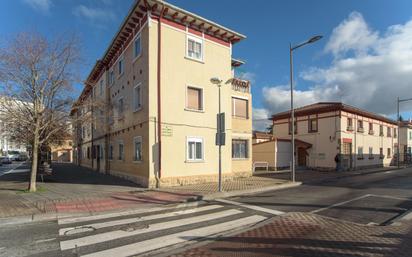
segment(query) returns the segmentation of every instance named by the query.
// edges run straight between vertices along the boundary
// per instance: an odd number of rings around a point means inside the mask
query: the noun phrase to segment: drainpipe
[[[158,50],[157,71],[157,95],[158,121],[157,125],[158,131],[158,164],[157,185],[155,186],[159,187],[159,179],[161,178],[162,164],[161,158],[162,154],[161,133],[161,83],[161,21],[164,11],[164,6],[163,6],[159,16],[158,25]]]

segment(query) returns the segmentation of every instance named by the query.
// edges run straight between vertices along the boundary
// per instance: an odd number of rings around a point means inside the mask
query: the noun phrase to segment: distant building
[[[400,149],[399,147],[400,153],[400,161],[402,162],[411,163],[412,161],[411,154],[412,156],[412,123],[409,119],[409,121],[405,121],[401,122],[399,131]]]
[[[333,170],[336,168],[335,157],[338,155],[341,160],[341,165],[344,170],[370,167],[387,166],[395,163],[397,140],[397,122],[380,115],[338,102],[321,102],[295,109],[295,138],[302,142],[306,143],[306,145],[296,144],[296,165],[299,167],[311,168],[325,170]],[[274,114],[271,118],[273,122],[273,132],[275,137],[281,139],[291,139],[291,115],[290,111]]]
[[[160,0],[135,1],[128,14],[103,56],[96,64],[87,79],[84,89],[72,111],[75,122],[74,140],[75,158],[76,163],[104,173],[126,178],[143,186],[152,187],[159,185],[180,185],[216,181],[218,172],[218,149],[216,142],[218,103],[218,87],[210,82],[211,78],[216,77],[222,80],[221,88],[222,110],[225,114],[225,145],[221,148],[224,179],[251,174],[252,160],[251,154],[252,136],[252,123],[251,119],[252,99],[249,82],[235,77],[234,68],[244,63],[231,57],[234,44],[245,38],[243,35],[185,10]]]
[[[254,131],[253,130],[252,142],[253,144],[258,143],[264,142],[272,140],[273,136],[273,135],[268,132]]]

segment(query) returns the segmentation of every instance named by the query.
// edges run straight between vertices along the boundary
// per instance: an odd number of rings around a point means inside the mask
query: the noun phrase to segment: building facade
[[[400,146],[399,151],[400,149],[400,161],[404,163],[411,163],[412,161],[411,154],[412,156],[412,122],[410,121],[405,121],[400,123],[399,134],[399,138]]]
[[[246,37],[243,35],[165,2],[156,0],[141,1],[135,2],[102,59],[98,60],[88,78],[84,89],[72,111],[72,115],[75,119],[74,159],[79,165],[86,166],[98,171],[126,178],[146,187],[152,187],[162,185],[179,185],[217,180],[218,154],[216,143],[218,103],[218,86],[211,83],[211,78],[216,77],[221,80],[221,109],[225,114],[225,144],[222,148],[223,176],[227,178],[251,174],[251,153],[252,123],[251,118],[252,100],[249,82],[234,77],[234,67],[243,64],[237,60],[232,60],[232,46]]]
[[[342,170],[357,169],[369,167],[387,166],[395,163],[397,142],[397,123],[385,117],[351,106],[337,102],[327,102],[325,103],[318,103],[295,109],[295,138],[307,144],[305,145],[296,144],[296,165],[299,167],[306,167],[324,170],[332,170],[336,169],[335,157],[338,157]],[[276,114],[272,116],[274,136],[278,138],[291,139],[291,119],[290,111]]]

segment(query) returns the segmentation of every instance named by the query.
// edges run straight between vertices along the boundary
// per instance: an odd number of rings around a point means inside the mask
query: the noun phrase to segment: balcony
[[[358,127],[357,132],[362,133],[364,132],[364,128],[362,127]]]
[[[231,80],[232,90],[235,91],[243,93],[247,93],[248,95],[250,92],[250,82],[246,80],[244,80],[237,78],[232,78]]]
[[[353,131],[353,126],[349,125],[347,127],[347,131]]]
[[[369,135],[374,135],[374,131],[373,130],[369,130],[369,134],[368,132]]]

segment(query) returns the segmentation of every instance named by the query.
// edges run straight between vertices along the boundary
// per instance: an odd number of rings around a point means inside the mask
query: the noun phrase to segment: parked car
[[[21,152],[15,151],[8,151],[8,157],[9,157],[11,161],[17,161],[18,157],[20,153]]]
[[[15,160],[18,161],[26,161],[28,158],[27,154],[23,153],[19,153]]]
[[[11,164],[12,162],[11,158],[8,156],[1,156],[0,158],[0,162],[3,164]]]

